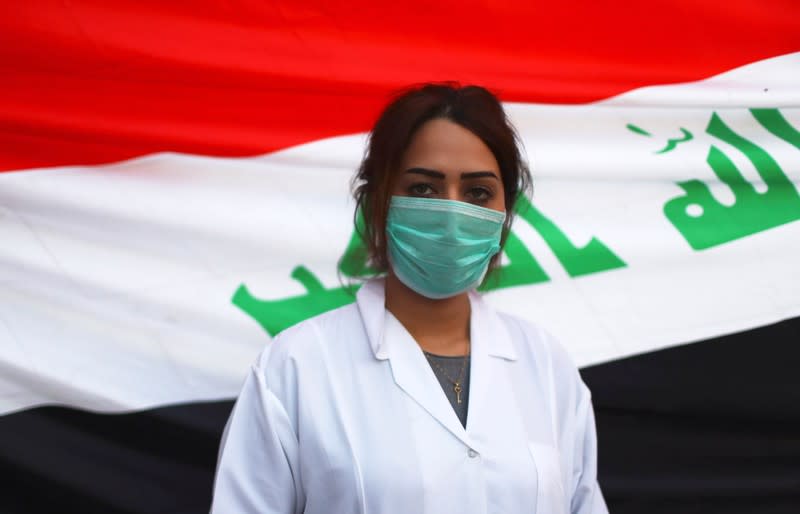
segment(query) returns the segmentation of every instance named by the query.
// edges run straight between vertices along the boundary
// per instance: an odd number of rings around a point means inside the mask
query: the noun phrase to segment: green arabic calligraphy
[[[293,269],[290,276],[304,287],[306,293],[287,298],[272,300],[262,300],[255,297],[244,284],[240,285],[233,296],[232,303],[256,320],[271,336],[303,320],[354,301],[356,291],[361,284],[356,284],[327,289],[311,271],[301,265]],[[570,276],[575,277],[626,266],[624,262],[599,240],[594,238],[584,246],[575,246],[560,228],[527,200],[521,197],[514,208],[521,219],[537,230]],[[549,277],[518,236],[511,232],[508,236],[503,251],[508,263],[491,272],[479,290],[490,291],[516,286],[535,284],[548,281]],[[366,247],[360,235],[363,229],[363,218],[359,215],[356,219],[356,227],[338,266],[339,272],[346,277],[356,279],[376,275],[376,271],[368,266]]]
[[[800,219],[800,195],[775,159],[759,146],[731,130],[714,111],[705,132],[739,150],[754,166],[767,188],[765,192],[758,192],[753,185],[745,179],[732,160],[714,144],[710,148],[706,161],[719,180],[728,186],[734,194],[735,202],[729,206],[723,205],[712,196],[709,186],[705,182],[695,179],[677,183],[686,194],[669,200],[664,206],[664,213],[693,249],[701,250],[716,246]],[[790,125],[777,109],[751,109],[750,111],[758,123],[775,136],[800,149],[800,133]]]
[[[678,144],[690,141],[693,139],[693,134],[688,130],[681,127],[680,129],[682,136],[678,138],[669,138],[664,147],[654,152],[656,154],[668,153],[676,148]],[[628,123],[626,126],[631,132],[648,137],[652,137],[652,134],[645,130],[635,125]]]
[[[626,266],[624,262],[596,237],[582,247],[575,246],[561,229],[525,198],[520,196],[515,207],[516,213],[540,234],[560,263],[571,277],[575,277]],[[519,285],[533,284],[550,280],[545,272],[517,237],[510,233],[506,243],[504,251],[510,263],[493,271],[494,277],[490,275],[479,290],[488,291]]]
[[[347,304],[354,301],[354,294],[357,287],[342,287],[327,289],[321,284],[315,275],[303,266],[296,266],[290,276],[301,283],[306,290],[305,294],[277,300],[261,300],[253,296],[245,284],[239,286],[232,299],[232,303],[256,320],[272,337],[284,329],[310,317]]]

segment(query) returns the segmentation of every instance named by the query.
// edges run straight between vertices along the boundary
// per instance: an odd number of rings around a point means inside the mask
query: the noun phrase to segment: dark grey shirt
[[[464,356],[442,356],[424,352],[426,357],[444,392],[455,411],[462,425],[466,427],[468,407],[470,370],[470,356],[466,356],[466,364]],[[461,403],[458,403],[458,396],[454,388],[453,380],[458,380],[463,370],[463,379],[460,383],[461,389],[460,395]],[[446,376],[442,371],[446,372]]]

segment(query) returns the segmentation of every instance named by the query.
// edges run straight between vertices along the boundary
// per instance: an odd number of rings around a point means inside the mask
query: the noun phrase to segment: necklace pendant
[[[456,382],[453,389],[457,396],[457,403],[460,404],[462,403],[461,397],[461,393],[462,389],[460,385],[460,383]]]

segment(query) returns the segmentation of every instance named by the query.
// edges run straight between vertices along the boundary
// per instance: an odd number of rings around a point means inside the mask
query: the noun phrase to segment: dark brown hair
[[[498,163],[504,188],[507,213],[502,239],[504,243],[512,222],[514,205],[518,196],[531,192],[531,179],[528,167],[521,157],[519,137],[507,117],[497,97],[486,89],[476,85],[460,86],[456,82],[416,85],[398,93],[380,115],[369,136],[365,154],[354,180],[354,195],[356,203],[356,216],[363,213],[363,226],[357,222],[356,227],[367,247],[369,264],[377,271],[386,271],[388,267],[386,249],[385,226],[391,190],[404,154],[417,130],[428,121],[439,118],[451,121],[469,130],[482,140],[490,150]]]

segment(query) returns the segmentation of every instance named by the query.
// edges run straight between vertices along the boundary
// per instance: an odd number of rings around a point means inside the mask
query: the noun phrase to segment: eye
[[[416,183],[411,185],[408,189],[408,193],[413,196],[429,196],[435,194],[436,192],[430,184],[426,183]]]
[[[485,203],[492,199],[493,193],[489,188],[483,187],[472,187],[466,192],[466,196],[467,200],[473,203]]]

